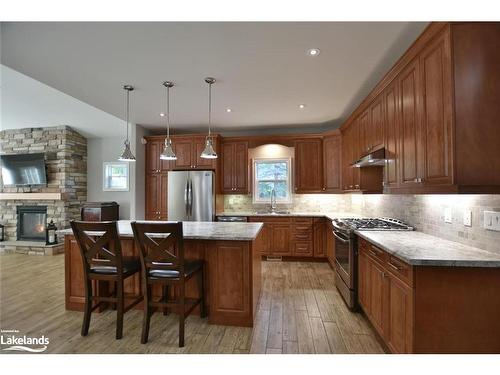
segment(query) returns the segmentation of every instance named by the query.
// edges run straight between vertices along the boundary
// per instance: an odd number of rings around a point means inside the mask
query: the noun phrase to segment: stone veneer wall
[[[80,207],[87,199],[87,139],[68,126],[55,126],[57,127],[13,129],[0,131],[0,154],[44,153],[47,167],[47,186],[38,188],[26,188],[6,187],[0,182],[0,191],[5,193],[20,192],[47,193],[61,193],[61,200],[42,200],[38,201],[26,200],[0,200],[0,220],[6,227],[6,240],[16,240],[17,220],[17,206],[21,205],[28,206],[36,205],[47,206],[47,218],[49,222],[51,218],[59,229],[69,227],[69,220],[80,218]]]
[[[500,232],[483,229],[483,211],[500,211],[500,195],[460,195],[456,194],[440,195],[409,195],[375,194],[371,195],[351,194],[309,194],[307,195],[294,195],[293,204],[285,207],[293,211],[306,212],[347,212],[368,217],[390,217],[402,220],[413,226],[418,230],[431,235],[483,249],[500,253]],[[224,195],[224,211],[228,212],[247,211],[254,211],[262,209],[265,205],[252,205],[252,196],[244,195]],[[472,227],[463,226],[463,213],[464,209],[470,209],[472,213]],[[444,207],[450,207],[452,211],[452,224],[444,222]]]

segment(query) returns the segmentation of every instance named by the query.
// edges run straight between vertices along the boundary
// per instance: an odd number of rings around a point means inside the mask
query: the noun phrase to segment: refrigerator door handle
[[[193,194],[192,184],[192,180],[190,179],[189,178],[188,185],[188,205],[189,213],[188,215],[191,220],[192,212]]]
[[[184,191],[184,196],[185,210],[186,216],[189,216],[189,180],[190,179],[186,180],[186,183]]]

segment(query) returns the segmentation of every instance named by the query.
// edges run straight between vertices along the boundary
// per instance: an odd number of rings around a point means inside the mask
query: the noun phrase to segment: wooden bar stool
[[[184,255],[183,228],[181,222],[159,223],[131,222],[135,240],[140,250],[142,273],[142,279],[144,302],[144,310],[141,343],[147,343],[149,332],[150,320],[154,307],[176,307],[179,313],[179,347],[184,347],[184,331],[185,319],[193,310],[196,306],[200,305],[200,315],[203,319],[206,315],[204,291],[204,260],[186,261]],[[199,298],[194,299],[186,298],[185,293],[186,282],[195,275],[197,275]],[[163,291],[163,296],[157,301],[153,300],[151,292],[153,285],[161,284]],[[179,293],[175,300],[168,300],[168,286],[177,286]]]
[[[71,221],[70,224],[79,247],[82,259],[84,275],[85,298],[84,317],[81,332],[83,337],[88,334],[91,316],[91,312],[100,306],[102,302],[111,302],[116,307],[117,313],[116,339],[121,339],[123,331],[123,314],[142,300],[142,296],[136,299],[129,305],[125,307],[124,286],[124,280],[140,271],[140,263],[139,259],[123,257],[116,222],[95,222]],[[92,288],[92,280],[114,282],[115,284],[114,292],[107,296],[93,295]],[[92,307],[93,301],[98,303]]]

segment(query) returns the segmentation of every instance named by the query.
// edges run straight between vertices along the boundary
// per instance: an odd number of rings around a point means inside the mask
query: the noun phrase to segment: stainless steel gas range
[[[355,234],[355,230],[398,231],[405,230],[403,231],[413,230],[412,227],[399,220],[388,218],[343,218],[332,220],[333,230],[333,234],[335,238],[335,260],[336,286],[350,309],[357,310],[357,237]]]

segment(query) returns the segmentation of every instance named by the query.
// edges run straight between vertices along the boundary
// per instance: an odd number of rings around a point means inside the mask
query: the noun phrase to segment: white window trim
[[[254,204],[266,204],[270,203],[270,199],[258,199],[257,178],[256,167],[257,163],[262,161],[269,162],[281,162],[285,161],[288,165],[287,172],[287,193],[288,199],[283,199],[277,198],[276,201],[277,204],[292,204],[292,181],[291,177],[292,159],[285,157],[283,158],[255,158],[253,161],[253,189],[252,200]],[[265,179],[260,181],[266,181]]]
[[[129,185],[130,173],[129,164],[126,162],[103,162],[103,181],[102,179],[103,187],[103,191],[129,191]],[[117,188],[107,187],[106,184],[107,177],[106,173],[108,166],[116,166],[125,167],[126,171],[126,187],[124,188]]]

